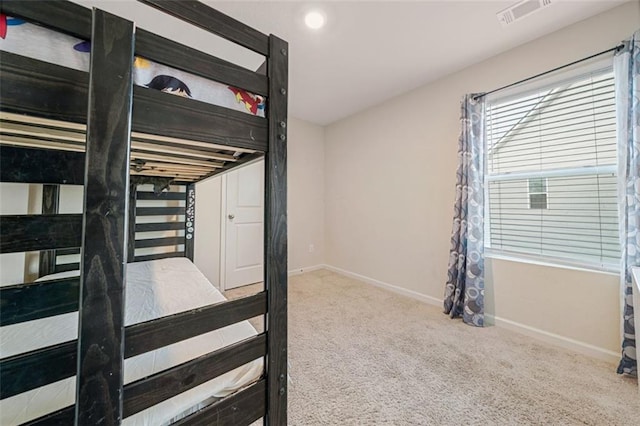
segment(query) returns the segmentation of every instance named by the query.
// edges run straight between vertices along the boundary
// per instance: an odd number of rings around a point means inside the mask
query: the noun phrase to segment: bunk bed
[[[20,25],[33,25],[32,31],[54,31],[88,58],[72,63],[56,63],[52,48],[43,49],[43,55],[0,49],[0,182],[41,185],[42,213],[0,216],[0,253],[39,253],[39,280],[0,287],[0,325],[11,339],[0,360],[0,404],[23,411],[15,416],[28,425],[159,424],[202,425],[249,424],[261,418],[269,425],[287,424],[287,304],[286,159],[288,45],[278,37],[264,34],[197,1],[138,1],[265,56],[264,65],[255,72],[151,33],[118,16],[65,1],[3,1],[0,5],[0,39]],[[264,291],[243,298],[226,301],[192,263],[194,257],[196,182],[262,158],[265,163]],[[84,203],[81,214],[60,214],[61,185],[83,185]],[[265,331],[259,334],[245,320],[264,315]],[[51,389],[55,395],[73,395],[71,403],[62,397],[49,408]],[[135,69],[150,66],[160,78],[151,78]],[[193,79],[198,90],[186,88],[183,79]],[[216,91],[227,97],[205,96]],[[29,338],[34,329],[39,339]]]

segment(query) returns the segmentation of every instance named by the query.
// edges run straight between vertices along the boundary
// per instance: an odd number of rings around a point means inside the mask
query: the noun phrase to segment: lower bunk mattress
[[[224,301],[224,297],[187,258],[170,258],[128,264],[125,298],[125,324],[130,325]],[[259,379],[263,370],[263,358],[258,359],[123,420],[123,425],[165,425],[233,392],[243,388]],[[129,383],[253,336],[257,334],[255,329],[247,320],[239,323],[124,360],[124,382]],[[7,326],[0,328],[0,357],[4,358],[77,338],[78,312]],[[0,425],[7,426],[20,424],[73,404],[75,400],[75,377],[44,386],[0,401]],[[52,279],[78,275],[77,270],[48,276],[40,279]]]

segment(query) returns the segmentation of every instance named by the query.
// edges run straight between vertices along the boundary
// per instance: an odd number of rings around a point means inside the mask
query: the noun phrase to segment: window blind
[[[503,102],[488,102],[486,128],[487,160],[486,185],[488,245],[492,251],[516,253],[611,267],[619,263],[619,252],[616,175],[617,171],[615,97],[613,76],[611,72],[602,72]]]

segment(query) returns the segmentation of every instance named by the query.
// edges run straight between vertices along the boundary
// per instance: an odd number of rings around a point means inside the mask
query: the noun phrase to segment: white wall
[[[220,288],[220,268],[221,194],[222,189],[221,184],[222,178],[218,176],[196,184],[195,239],[195,244],[194,263],[216,288]]]
[[[325,260],[324,189],[325,156],[324,149],[324,128],[298,119],[290,118],[288,130],[288,161],[287,168],[288,190],[288,248],[289,252],[288,267],[289,271],[298,271],[323,264]]]
[[[430,299],[442,299],[447,266],[454,196],[457,141],[459,130],[459,101],[464,93],[490,90],[606,49],[629,37],[640,23],[640,3],[632,2],[539,39],[398,97],[327,127],[325,133],[325,180],[326,262],[331,266],[399,287]],[[584,343],[584,347],[612,361],[619,352],[619,309],[617,276],[494,260],[488,262],[486,286],[487,312],[491,315]]]

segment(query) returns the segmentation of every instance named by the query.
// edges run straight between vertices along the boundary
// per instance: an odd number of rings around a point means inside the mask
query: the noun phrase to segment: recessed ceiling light
[[[310,11],[305,16],[305,23],[309,28],[314,29],[319,29],[324,26],[325,22],[325,16],[321,13],[317,11]]]

